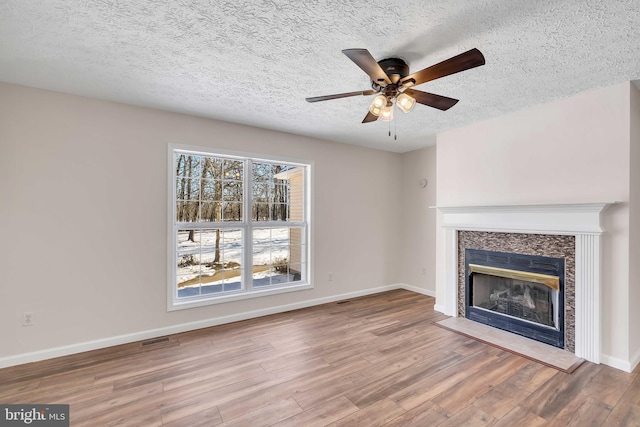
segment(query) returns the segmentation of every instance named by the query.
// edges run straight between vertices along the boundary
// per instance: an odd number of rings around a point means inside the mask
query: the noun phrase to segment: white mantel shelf
[[[523,233],[575,235],[576,233],[585,234],[601,234],[603,230],[600,224],[600,214],[606,207],[616,202],[608,203],[554,204],[526,205],[465,206],[438,206],[432,207],[443,213],[443,226],[460,230],[515,232]]]
[[[576,270],[575,333],[576,355],[595,363],[600,363],[600,306],[601,258],[600,253],[601,235],[604,231],[601,225],[601,212],[614,202],[600,203],[478,206],[433,206],[443,214],[441,224],[445,234],[445,295],[444,314],[457,317],[457,294],[458,262],[457,231],[462,230],[514,233],[572,235],[576,237]]]

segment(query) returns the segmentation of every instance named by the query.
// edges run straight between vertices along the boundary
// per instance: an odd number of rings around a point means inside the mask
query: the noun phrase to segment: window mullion
[[[253,262],[252,258],[253,252],[253,240],[252,213],[251,215],[253,193],[252,188],[252,175],[253,167],[251,159],[247,159],[245,163],[246,168],[243,181],[244,191],[243,203],[245,204],[244,210],[245,240],[244,244],[245,249],[244,256],[244,267],[245,291],[250,292],[253,288]]]
[[[307,221],[295,221],[288,222],[284,221],[280,222],[272,221],[274,222],[262,221],[255,221],[251,223],[253,227],[263,227],[276,228],[283,227],[281,228],[302,227],[307,227]]]

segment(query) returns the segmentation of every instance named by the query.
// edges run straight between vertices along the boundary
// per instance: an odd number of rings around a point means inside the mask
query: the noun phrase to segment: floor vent
[[[168,342],[169,340],[169,338],[168,337],[165,337],[161,338],[153,339],[142,342],[141,346],[143,347],[161,343]]]
[[[346,300],[344,301],[340,301],[335,304],[343,304],[351,302],[350,300]]]

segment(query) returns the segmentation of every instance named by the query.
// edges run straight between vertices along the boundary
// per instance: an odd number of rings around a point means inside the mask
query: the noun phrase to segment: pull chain
[[[394,103],[394,115],[396,119],[394,121],[394,140],[397,140],[397,119],[398,115],[395,113],[397,113],[397,109],[396,107],[397,103]]]
[[[397,140],[397,114],[395,114],[397,111],[396,107],[395,109],[395,103],[394,105],[394,115],[396,116],[396,120],[394,120],[394,140]]]
[[[396,105],[394,102],[393,107],[393,114],[392,118],[394,116],[396,117],[394,121],[394,140],[397,140],[397,122],[396,124],[397,118],[397,113]],[[389,120],[389,125],[388,136],[391,137],[391,121],[393,120]]]

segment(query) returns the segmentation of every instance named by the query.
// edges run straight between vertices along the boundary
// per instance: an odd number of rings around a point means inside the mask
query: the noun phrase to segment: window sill
[[[254,290],[250,292],[243,292],[195,299],[184,301],[169,301],[167,309],[168,312],[205,306],[230,302],[256,298],[273,295],[304,290],[313,289],[313,285],[309,283],[304,283],[297,285],[291,285],[280,287],[265,289]]]

